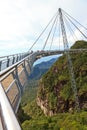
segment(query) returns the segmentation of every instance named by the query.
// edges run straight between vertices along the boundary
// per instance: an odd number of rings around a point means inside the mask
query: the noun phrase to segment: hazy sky
[[[87,24],[87,0],[0,0],[0,56],[3,55],[21,52],[28,51],[29,48],[42,31],[45,27],[54,14],[57,12],[58,8],[62,8],[64,10],[69,14],[75,18],[81,23],[86,26]],[[41,45],[37,45],[37,49],[39,46]]]

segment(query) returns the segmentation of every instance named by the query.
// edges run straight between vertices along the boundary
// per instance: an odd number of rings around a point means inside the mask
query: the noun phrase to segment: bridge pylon
[[[64,52],[65,52],[68,64],[69,71],[71,83],[71,86],[74,93],[75,103],[76,112],[77,110],[79,113],[80,109],[78,96],[76,83],[74,73],[72,62],[69,50],[68,42],[65,28],[62,14],[61,8],[59,8],[59,14],[60,18],[61,28],[63,39],[64,48]]]

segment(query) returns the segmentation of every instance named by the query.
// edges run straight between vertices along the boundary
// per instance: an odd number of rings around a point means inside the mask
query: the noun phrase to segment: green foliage
[[[27,100],[25,106],[20,106],[18,113],[20,115],[19,118],[20,122],[22,125],[22,129],[25,130],[87,130],[87,112],[83,112],[85,111],[78,113],[71,114],[69,113],[61,113],[51,117],[48,116],[46,117],[38,106],[37,107],[36,101],[31,101]],[[24,94],[25,99],[27,98],[25,97],[26,93],[29,98],[32,94],[31,93],[27,93],[27,92],[26,90]],[[52,98],[53,100],[54,96],[52,93],[49,96],[50,100]],[[34,87],[32,91],[33,92],[36,88]],[[35,100],[35,95],[34,98]],[[31,90],[31,87],[30,88]],[[24,102],[24,99],[23,100]]]
[[[65,113],[62,114],[62,113],[55,116],[49,117],[47,117],[43,116],[39,118],[40,117],[33,119],[24,121],[22,124],[22,126],[23,130],[87,130],[87,112],[80,112],[82,113],[77,113],[73,114]]]
[[[52,93],[49,93],[48,98],[49,104],[48,102],[50,110],[55,110],[56,108],[57,103],[56,105],[57,101],[57,98],[54,93],[50,92]]]
[[[24,113],[24,111],[21,106],[22,105],[20,105],[17,115],[19,122],[22,123],[26,120],[30,120],[32,118],[28,115],[26,114],[28,113]]]
[[[69,85],[64,85],[64,87],[61,91],[60,93],[61,97],[62,97],[66,100],[70,98],[72,94],[73,97],[73,94],[71,90],[73,88],[69,87],[70,83]]]
[[[27,104],[24,108],[24,112],[26,113],[33,118],[39,117],[43,115],[43,113],[41,109],[39,108],[41,107],[38,107],[35,100],[34,101],[27,103]]]
[[[82,94],[87,92],[87,84],[85,82],[84,86],[81,87],[79,91],[79,94],[82,95]]]
[[[82,40],[80,41],[76,41],[75,44],[70,48],[73,49],[82,49],[83,47],[83,49],[87,48],[87,41]]]
[[[26,106],[27,102],[31,102],[32,101],[36,98],[37,94],[38,87],[37,89],[38,84],[38,80],[29,80],[28,84],[25,88],[25,89],[24,93],[22,97],[21,104],[22,107]]]
[[[38,95],[40,95],[40,97],[43,101],[46,100],[48,101],[48,108],[53,109],[55,108],[55,112],[57,110],[59,110],[61,107],[63,112],[65,106],[63,105],[67,99],[68,101],[69,99],[69,104],[68,109],[68,111],[70,107],[75,107],[76,106],[71,106],[70,103],[71,102],[75,101],[74,93],[73,89],[71,85],[71,80],[68,67],[68,63],[66,59],[67,59],[65,55],[64,55],[60,57],[50,69],[42,78],[42,82],[40,83],[39,87],[41,91],[38,91]],[[81,95],[85,95],[83,97],[84,100],[84,97],[87,98],[87,94],[86,96],[87,90],[87,52],[77,52],[79,53],[71,54],[70,53],[71,57],[73,66],[75,77],[76,82],[77,90],[79,97],[79,99],[81,99],[81,104],[83,101],[82,102],[82,98],[80,98]],[[70,48],[75,49],[87,48],[87,42],[85,41],[78,41]],[[59,102],[59,106],[58,103],[60,99],[62,103],[60,104]],[[61,106],[59,109],[59,107],[61,104]],[[58,106],[58,109],[56,107]]]

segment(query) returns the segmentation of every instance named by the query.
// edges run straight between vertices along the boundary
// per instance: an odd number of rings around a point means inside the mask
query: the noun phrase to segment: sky
[[[24,52],[28,51],[31,46],[43,30],[46,26],[55,13],[57,12],[58,8],[61,8],[76,19],[85,26],[87,26],[87,15],[86,17],[87,9],[87,0],[0,0],[0,56],[8,55],[18,53]],[[37,50],[41,48],[42,47],[42,43],[43,37],[40,42],[36,45],[35,49]],[[55,49],[57,46],[57,44],[55,44]]]
[[[45,62],[51,60],[52,58],[56,58],[56,59],[61,56],[63,55],[61,54],[59,55],[55,55],[51,56],[43,57],[35,61],[33,65],[34,66],[37,64],[39,64],[44,61]]]

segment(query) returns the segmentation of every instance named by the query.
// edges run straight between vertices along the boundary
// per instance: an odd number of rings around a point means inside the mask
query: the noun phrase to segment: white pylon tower
[[[68,63],[69,71],[71,82],[71,86],[73,90],[74,94],[75,102],[75,107],[78,112],[80,111],[80,109],[78,97],[76,83],[73,69],[72,61],[69,53],[69,49],[67,37],[65,28],[62,14],[61,8],[59,8],[59,12],[61,27],[63,39],[64,49],[67,59]]]

